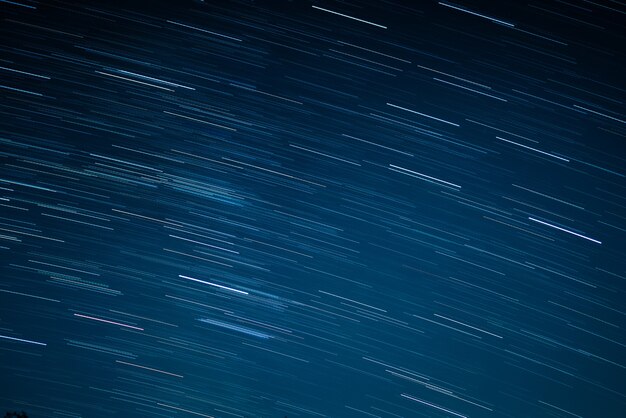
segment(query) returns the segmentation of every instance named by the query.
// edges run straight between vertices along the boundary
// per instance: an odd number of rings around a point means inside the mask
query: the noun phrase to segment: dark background
[[[622,417],[626,414],[625,261],[626,204],[625,159],[624,5],[615,1],[445,2],[237,1],[195,2],[20,2],[1,2],[0,105],[0,410],[26,410],[31,417],[183,416],[248,417]]]

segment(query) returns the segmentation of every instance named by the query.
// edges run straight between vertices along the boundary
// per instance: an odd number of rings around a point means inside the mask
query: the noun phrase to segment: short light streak
[[[175,116],[186,119],[191,120],[202,123],[218,127],[228,130],[232,131],[236,131],[236,129],[222,125],[213,123],[199,119],[179,114],[172,112],[167,111],[163,111],[163,113],[169,114]]]
[[[403,62],[410,64],[411,64],[411,61],[396,57],[376,51],[362,47],[356,45],[341,41],[337,40],[338,43],[343,45],[347,45],[358,49],[365,50],[372,53],[383,56]]]
[[[36,7],[34,6],[24,4],[11,1],[7,0],[0,0],[1,3],[5,3],[17,6],[33,9],[36,9]]]
[[[582,418],[581,416],[573,413],[566,410],[553,405],[543,401],[539,400],[537,401],[540,403],[549,406],[562,412],[566,413],[570,415],[578,418]]]
[[[164,371],[157,369],[152,368],[131,363],[126,362],[118,360],[115,361],[118,363],[139,368],[156,372],[172,376],[174,377],[183,378],[184,376]]]
[[[136,77],[164,84],[169,86],[178,87],[190,90],[195,90],[195,88],[190,87],[175,83],[155,78],[128,71],[124,70],[113,70],[126,75],[135,76],[137,76]]]
[[[496,138],[502,141],[509,143],[540,153],[566,162],[569,162],[570,160],[550,153],[533,148],[519,143],[515,142],[496,136]]]
[[[383,309],[379,308],[360,302],[331,293],[320,290],[318,290],[318,292],[338,298],[344,300],[358,304],[378,311],[384,312],[386,313],[387,311]]]
[[[391,164],[389,164],[390,167],[399,170],[406,172],[405,174],[409,173],[414,175],[417,176],[422,177],[439,182],[443,183],[450,186],[455,187],[460,189],[461,187],[462,186],[449,182],[430,176],[411,170]]]
[[[205,243],[199,241],[193,240],[186,238],[173,235],[169,234],[170,237],[190,242],[201,245],[220,250],[235,254],[240,254],[236,251],[232,250],[221,247],[216,246]]]
[[[240,39],[225,35],[199,28],[181,23],[168,20],[167,19],[167,23],[169,23],[180,26],[207,33],[214,35],[241,42],[242,40]]]
[[[418,67],[424,69],[440,74],[456,79],[463,81],[467,83],[475,85],[491,90],[491,87],[490,87],[486,85],[475,82],[456,76],[440,71],[427,67],[420,65],[418,65]]]
[[[38,345],[45,346],[47,346],[47,344],[45,343],[29,340],[18,338],[8,336],[0,335],[0,338],[9,340],[21,342]]]
[[[341,135],[345,137],[346,137],[362,142],[392,151],[405,155],[413,157],[414,155],[410,153],[402,151],[389,147],[372,142],[355,137],[350,135],[344,134]]]
[[[528,217],[528,219],[533,221],[553,228],[579,237],[593,242],[598,244],[602,244],[601,241],[582,235],[577,233],[558,226],[530,217]]]
[[[58,300],[44,297],[18,292],[1,289],[0,288],[0,292],[14,294],[38,299],[45,300],[53,302],[61,302]]]
[[[581,106],[576,105],[572,105],[575,107],[583,110],[589,112],[614,120],[621,123],[626,124],[626,121],[607,115],[590,109],[585,108]]]
[[[182,278],[200,283],[212,286],[226,290],[241,294],[248,295],[249,293],[247,292],[232,288],[225,286],[194,278],[182,275],[179,275],[180,278]]]
[[[5,67],[0,66],[0,69],[7,70],[7,71],[16,72],[22,74],[28,75],[39,78],[50,80],[50,77],[46,76],[44,76],[32,73]]]
[[[503,337],[493,333],[484,330],[464,323],[438,314],[434,314],[434,316],[459,324],[467,327],[493,336],[497,338],[503,338]]]
[[[263,339],[268,339],[273,337],[265,333],[241,326],[221,321],[217,320],[214,320],[206,318],[201,318],[197,321],[210,324],[224,328],[243,333],[249,335]]]
[[[457,127],[461,125],[451,122],[432,116],[425,114],[409,109],[396,105],[389,103],[385,103],[389,106],[406,111],[412,113],[428,118]]]
[[[304,359],[289,355],[276,351],[265,348],[250,344],[244,342],[244,343],[241,344],[248,346],[263,350],[269,352],[276,354],[302,362],[309,363],[309,361]]]
[[[473,89],[463,86],[447,81],[434,77],[433,76],[433,80],[447,84],[466,90],[482,95],[490,97],[504,102],[508,102],[507,100],[502,98]]]
[[[174,92],[174,90],[148,83],[143,82],[129,78],[116,75],[103,72],[99,71],[95,71],[95,73],[111,77],[116,78],[135,83],[152,87],[172,92]]]
[[[181,411],[200,416],[210,418],[215,418],[212,416],[208,415],[177,407],[164,404],[160,403],[157,403],[157,405],[169,408],[176,410]]]
[[[252,167],[256,169],[268,172],[282,176],[314,185],[325,188],[326,186],[321,184],[310,181],[293,176],[283,173],[265,168],[255,165],[236,160],[231,159],[227,157],[222,157],[222,159],[235,163],[246,166]]]
[[[313,8],[333,14],[351,19],[357,21],[375,26],[383,29],[387,29],[387,27],[382,25],[371,22],[361,19],[347,15],[337,12],[326,9],[313,5],[312,8]]]
[[[289,146],[294,148],[299,149],[319,155],[320,155],[333,159],[357,166],[361,166],[360,164],[347,160],[337,157],[324,153],[296,145],[292,144],[289,144]]]
[[[111,324],[128,328],[137,330],[141,331],[145,330],[142,328],[133,326],[117,322],[103,319],[75,313],[74,316],[82,318],[88,319],[105,323]]]
[[[55,190],[39,186],[32,185],[30,184],[17,181],[0,178],[0,180],[4,183],[14,184],[26,187],[35,188],[35,189],[47,191],[56,193],[57,191]],[[66,154],[64,155],[68,155],[70,154]]]
[[[416,398],[412,396],[405,394],[401,394],[402,397],[418,402],[448,413],[463,418],[467,418],[467,416],[460,414],[445,408],[436,405]]]
[[[0,88],[3,88],[9,90],[16,91],[20,92],[37,96],[43,96],[43,94],[30,91],[16,88],[2,85],[0,85]]]
[[[514,24],[497,19],[481,14],[472,11],[453,5],[441,2],[439,2],[440,5],[454,9],[463,12],[476,16],[484,18],[503,25],[514,28],[515,26]]]

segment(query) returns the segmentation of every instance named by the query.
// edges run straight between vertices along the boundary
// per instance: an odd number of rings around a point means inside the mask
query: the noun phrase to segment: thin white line
[[[174,90],[148,83],[143,82],[120,76],[103,72],[99,71],[95,71],[95,73],[124,80],[156,88],[172,92],[174,92]]]
[[[626,121],[622,120],[619,119],[605,114],[582,107],[574,104],[573,106],[577,108],[582,109],[589,112],[608,118],[619,122],[622,123],[626,124]]]
[[[423,177],[443,183],[454,187],[461,188],[461,186],[453,183],[449,182],[433,177],[424,174],[411,170],[391,164],[388,165],[391,167],[397,169],[402,170],[415,175]]]
[[[312,8],[313,8],[330,13],[344,17],[364,23],[365,23],[378,27],[385,29],[387,29],[387,27],[382,25],[371,22],[361,19],[347,15],[333,11],[326,9],[313,5]]]
[[[463,86],[447,81],[434,77],[433,76],[433,80],[458,87],[469,91],[475,92],[475,93],[487,96],[501,101],[508,102],[507,100],[493,95],[482,92]]]
[[[184,376],[164,371],[148,367],[122,361],[118,360],[115,361],[118,363],[123,364],[131,366],[148,370],[173,376],[176,377],[183,378]]]
[[[113,71],[118,71],[124,74],[138,76],[136,77],[142,78],[172,86],[179,87],[191,90],[195,90],[195,88],[190,87],[175,83],[143,75],[123,70],[115,70]]]
[[[232,131],[236,131],[236,129],[234,128],[229,127],[213,123],[195,118],[175,113],[167,111],[163,111],[163,114],[164,113],[194,121],[210,125],[225,129]]]
[[[493,333],[484,330],[464,323],[438,314],[433,314],[436,316],[450,321],[470,328],[479,331],[493,336],[499,338],[503,338],[503,337]]]
[[[157,405],[185,412],[204,417],[211,418],[215,418],[212,416],[208,415],[177,407],[168,405],[167,404],[157,403]]]
[[[361,166],[360,164],[347,160],[334,156],[317,151],[313,150],[307,148],[292,144],[289,144],[289,146],[295,148],[310,152],[316,154],[324,156],[333,159],[357,166]]]
[[[460,77],[456,76],[443,72],[429,68],[424,66],[418,65],[419,68],[425,69],[431,71],[448,76],[449,77],[464,81],[465,82],[472,84],[491,90],[491,87],[468,80]]]
[[[7,0],[0,0],[0,2],[5,3],[32,9],[36,9],[36,7],[35,6],[27,5],[11,1]]]
[[[353,139],[376,146],[406,155],[410,156],[414,156],[413,154],[406,152],[394,149],[394,148],[389,147],[372,142],[355,137],[350,135],[344,134],[341,135],[352,139]]]
[[[389,103],[385,103],[389,106],[396,108],[416,114],[432,119],[448,124],[458,127],[460,125],[438,118],[425,114],[409,109]]]
[[[242,294],[247,295],[250,293],[243,291],[232,288],[217,284],[201,280],[186,276],[182,275],[179,275],[180,278],[182,278],[205,284],[223,289]]]
[[[75,316],[88,319],[106,323],[120,326],[138,330],[143,331],[144,329],[142,328],[129,325],[112,321],[102,319],[89,316],[75,313],[74,316]]]
[[[173,24],[184,27],[208,33],[222,37],[230,39],[241,42],[242,40],[240,39],[221,34],[199,28],[173,21],[167,20],[167,22]]]
[[[365,50],[369,52],[387,57],[393,59],[404,62],[410,64],[411,64],[411,61],[389,55],[376,51],[362,47],[356,45],[341,41],[337,41],[338,43],[360,49]]]
[[[467,418],[466,416],[455,412],[450,410],[433,404],[416,398],[412,396],[405,394],[401,394],[401,396],[412,400],[432,407],[446,412],[462,418]]]
[[[19,73],[29,75],[35,77],[46,79],[50,80],[50,77],[46,76],[39,75],[23,71],[9,68],[5,67],[0,67],[0,69],[4,69],[5,70]]]
[[[516,145],[524,148],[529,149],[542,154],[547,155],[554,158],[567,162],[571,161],[567,159],[553,154],[536,149],[525,145],[508,140],[500,137],[496,136],[497,139]]]
[[[538,220],[531,217],[528,217],[528,219],[547,226],[557,229],[562,231],[588,240],[594,242],[598,244],[602,244],[601,241],[596,240],[592,238],[585,236],[569,230],[550,224],[549,223]]]
[[[46,345],[48,344],[39,342],[23,339],[17,338],[1,335],[0,334],[0,338],[11,340],[28,343],[39,345],[48,346]]]
[[[497,19],[484,15],[456,6],[440,2],[439,3],[440,5],[454,9],[460,11],[473,15],[487,19],[504,25],[510,27],[515,27],[515,25],[501,20]]]
[[[16,91],[33,95],[39,96],[43,96],[43,94],[29,91],[21,89],[11,87],[2,85],[0,85],[0,88],[4,88],[9,90]]]
[[[45,300],[55,302],[61,302],[58,300],[52,299],[39,296],[32,295],[24,293],[11,291],[7,290],[0,289],[0,292],[10,293],[33,298]]]

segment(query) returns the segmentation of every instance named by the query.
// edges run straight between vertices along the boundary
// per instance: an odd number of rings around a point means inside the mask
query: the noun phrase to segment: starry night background
[[[626,417],[626,253],[626,151],[624,31],[626,5],[614,0],[444,1],[264,1],[82,2],[14,0],[1,2],[0,45],[0,412],[23,409],[32,417]]]

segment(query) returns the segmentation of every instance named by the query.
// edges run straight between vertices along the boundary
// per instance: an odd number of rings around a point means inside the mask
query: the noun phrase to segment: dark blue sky
[[[443,2],[339,1],[75,2],[1,1],[0,119],[0,410],[26,410],[31,417],[441,417],[626,417],[626,253],[626,142],[624,34],[626,7],[618,1]]]

